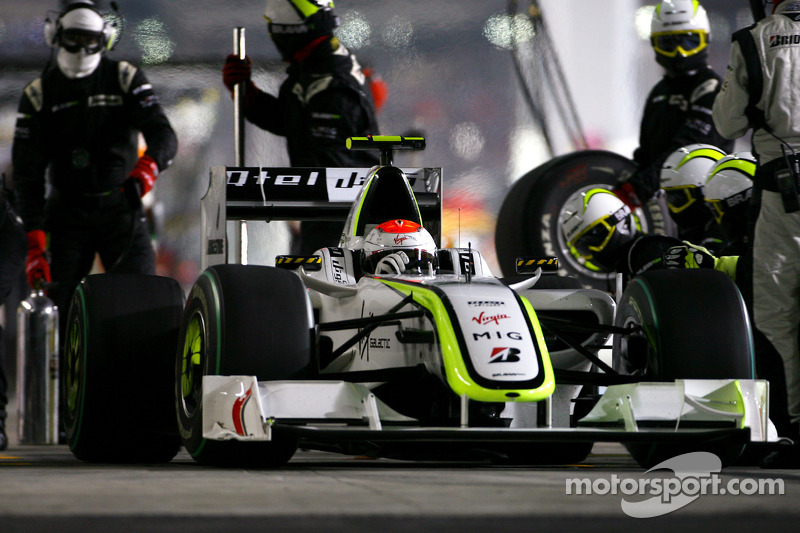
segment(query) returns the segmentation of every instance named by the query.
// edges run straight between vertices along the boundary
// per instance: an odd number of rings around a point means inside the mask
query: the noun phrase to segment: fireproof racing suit
[[[6,300],[15,284],[19,282],[22,273],[24,269],[26,250],[26,242],[22,222],[13,210],[10,204],[0,190],[0,306]],[[2,324],[0,324],[0,450],[4,449],[7,444],[6,436],[1,433],[6,417],[6,413],[8,385],[5,372],[5,364],[6,358],[4,352],[5,344]]]
[[[675,150],[693,143],[704,143],[718,147],[727,153],[733,150],[733,142],[725,139],[719,134],[714,126],[711,115],[712,106],[719,87],[720,78],[709,66],[690,74],[671,77],[666,75],[654,86],[647,98],[640,128],[639,146],[632,156],[639,167],[629,181],[640,201],[644,203],[650,199],[660,187],[660,175],[664,161]]]
[[[54,286],[47,292],[66,316],[71,294],[79,280],[90,272],[97,252],[105,269],[120,272],[155,273],[155,256],[142,210],[128,203],[121,188],[138,159],[138,134],[142,133],[147,145],[146,155],[152,157],[161,172],[170,165],[177,149],[177,138],[150,84],[141,70],[128,63],[103,57],[95,71],[85,78],[68,79],[57,66],[52,66],[25,88],[20,102],[12,151],[19,212],[27,230],[49,230],[50,267]]]
[[[753,247],[753,298],[755,326],[772,342],[783,360],[787,390],[789,415],[794,423],[800,422],[800,347],[798,343],[798,324],[800,320],[800,212],[786,213],[774,172],[785,168],[782,147],[789,153],[800,150],[800,109],[797,105],[800,94],[800,74],[796,67],[800,62],[800,2],[785,1],[777,6],[775,13],[749,28],[734,34],[729,63],[722,88],[713,108],[713,118],[720,132],[727,138],[738,138],[753,128],[753,151],[759,163],[754,182],[755,186],[754,197],[761,193],[761,203],[756,223]]]
[[[274,134],[286,137],[290,164],[296,167],[343,167],[368,168],[378,164],[378,155],[371,151],[351,151],[346,148],[346,138],[353,136],[378,135],[378,129],[375,108],[366,80],[356,59],[342,44],[334,48],[329,40],[320,44],[302,61],[293,61],[287,69],[288,78],[282,83],[277,97],[259,90],[248,91],[245,106],[245,115],[248,121]],[[337,245],[341,236],[341,225],[327,222],[304,222],[301,227],[301,244],[296,253],[310,254],[322,247]]]

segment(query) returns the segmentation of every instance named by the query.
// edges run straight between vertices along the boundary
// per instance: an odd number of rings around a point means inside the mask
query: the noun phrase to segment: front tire
[[[734,283],[723,273],[712,270],[696,269],[692,270],[674,269],[649,271],[633,279],[621,296],[614,325],[623,327],[641,326],[640,332],[624,337],[615,334],[612,356],[613,366],[620,374],[641,376],[642,381],[673,381],[679,379],[754,379],[753,347],[751,329],[744,302]],[[699,445],[691,444],[627,443],[626,448],[642,467],[649,468],[671,457],[695,451],[705,451],[716,454],[725,465],[733,464],[744,450],[744,445],[720,441]]]
[[[737,288],[727,275],[714,270],[698,269],[669,269],[646,272],[634,278],[626,288],[618,304],[615,325],[620,327],[641,326],[641,332],[627,336],[615,335],[613,345],[613,367],[622,374],[639,376],[650,381],[673,381],[677,379],[750,379],[754,378],[753,345],[750,323],[743,299]]]
[[[168,462],[178,453],[180,443],[171,406],[174,352],[176,348],[183,304],[183,293],[176,280],[164,277],[129,274],[100,274],[87,276],[74,292],[67,320],[61,381],[64,423],[68,445],[77,459],[93,462],[132,463],[141,462]]]
[[[313,320],[305,289],[298,276],[288,271],[265,266],[217,265],[206,270],[192,288],[183,316],[176,362],[175,401],[182,442],[193,458],[201,464],[221,466],[276,466],[286,463],[298,448],[298,439],[273,429],[271,442],[213,441],[202,436],[203,404],[202,376],[207,375],[255,375],[260,381],[302,379],[308,375],[313,351]]]

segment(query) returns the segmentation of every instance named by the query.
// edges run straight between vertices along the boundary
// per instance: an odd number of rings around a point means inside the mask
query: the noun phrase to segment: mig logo
[[[500,363],[517,362],[521,360],[519,356],[520,350],[518,349],[505,347],[507,348],[495,348],[493,349],[489,359],[489,363]]]

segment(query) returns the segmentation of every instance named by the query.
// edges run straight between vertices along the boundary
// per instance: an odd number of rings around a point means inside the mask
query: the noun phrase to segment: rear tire
[[[176,362],[175,402],[182,441],[187,450],[197,462],[206,465],[264,467],[282,465],[290,459],[298,447],[298,439],[273,428],[271,442],[216,441],[202,437],[203,394],[202,381],[203,375],[255,375],[260,381],[302,379],[308,375],[313,353],[313,322],[305,288],[297,275],[289,271],[264,266],[218,265],[205,270],[192,289],[183,316]]]
[[[78,459],[93,462],[133,463],[140,462],[168,462],[177,454],[180,444],[172,404],[173,359],[176,348],[183,304],[183,292],[175,280],[163,277],[129,274],[100,274],[87,276],[75,290],[67,318],[61,379],[64,425],[70,450]]]

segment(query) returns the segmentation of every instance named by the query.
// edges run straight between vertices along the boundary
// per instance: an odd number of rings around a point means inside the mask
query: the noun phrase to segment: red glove
[[[33,230],[27,233],[28,249],[28,253],[26,263],[26,273],[29,285],[33,288],[38,288],[42,282],[51,282],[50,267],[45,255],[46,239],[44,231],[40,230]]]
[[[139,184],[139,190],[142,197],[151,190],[159,174],[158,166],[153,158],[144,154],[137,162],[134,168],[129,175],[128,179],[135,179]]]
[[[632,211],[638,207],[642,207],[642,204],[637,195],[632,185],[628,182],[623,182],[611,191],[620,198]]]
[[[226,61],[222,69],[223,77],[223,82],[233,96],[234,87],[241,82],[246,82],[245,90],[246,92],[255,87],[251,79],[252,65],[249,58],[241,59],[236,54],[231,54],[226,57]]]

